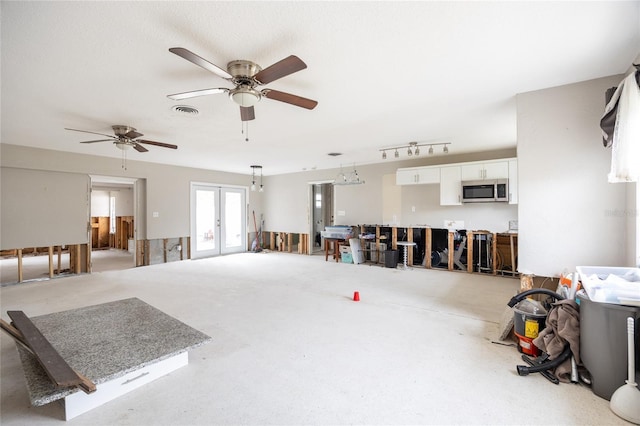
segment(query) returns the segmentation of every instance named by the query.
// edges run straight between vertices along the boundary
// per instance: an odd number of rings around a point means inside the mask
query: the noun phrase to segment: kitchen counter
[[[83,396],[90,397],[101,394],[101,385],[182,354],[182,360],[188,362],[186,351],[210,342],[211,338],[137,298],[122,300],[29,318],[72,368],[90,379],[97,385],[97,392]],[[31,402],[35,406],[44,405],[82,391],[77,388],[56,388],[33,355],[17,344],[24,371]]]

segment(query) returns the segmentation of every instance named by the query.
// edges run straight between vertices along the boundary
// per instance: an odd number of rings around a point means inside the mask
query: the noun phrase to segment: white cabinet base
[[[65,416],[65,420],[69,420],[144,385],[175,370],[188,364],[188,352],[186,351],[177,355],[139,369],[116,379],[100,384],[96,386],[97,390],[93,393],[89,394],[80,391],[65,397],[62,401],[64,408]]]

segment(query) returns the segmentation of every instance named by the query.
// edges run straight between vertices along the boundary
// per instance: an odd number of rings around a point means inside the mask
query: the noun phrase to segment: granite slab
[[[110,381],[131,372],[174,356],[212,341],[211,337],[187,325],[137,298],[131,298],[112,302],[29,318],[73,369],[89,378],[97,385]],[[76,388],[56,388],[34,356],[17,344],[32,405],[41,406],[82,390]]]

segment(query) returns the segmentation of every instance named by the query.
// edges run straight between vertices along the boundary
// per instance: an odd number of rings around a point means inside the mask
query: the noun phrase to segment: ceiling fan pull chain
[[[246,134],[245,141],[248,142],[249,140],[249,123],[247,120],[246,125]]]
[[[126,149],[123,149],[122,152],[122,160],[121,165],[122,169],[127,170],[126,165]]]

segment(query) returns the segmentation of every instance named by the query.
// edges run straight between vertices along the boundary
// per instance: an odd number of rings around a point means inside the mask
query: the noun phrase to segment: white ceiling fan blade
[[[213,88],[209,89],[206,89],[194,91],[179,93],[175,94],[167,95],[167,97],[173,100],[181,100],[196,97],[227,92],[229,91],[229,89],[223,88]]]

